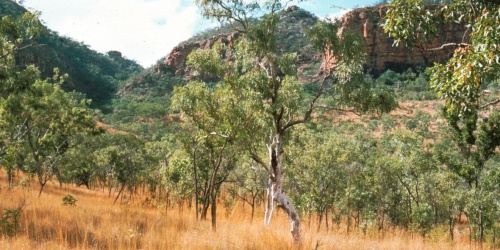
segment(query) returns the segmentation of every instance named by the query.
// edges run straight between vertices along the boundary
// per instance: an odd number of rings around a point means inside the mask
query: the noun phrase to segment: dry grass
[[[219,211],[217,232],[211,231],[210,221],[195,221],[194,210],[176,208],[167,210],[163,207],[154,207],[142,205],[140,196],[135,198],[127,204],[113,205],[113,199],[107,197],[107,193],[96,191],[90,191],[72,186],[60,188],[54,183],[48,184],[42,196],[38,199],[35,182],[31,183],[33,190],[28,190],[18,187],[9,190],[5,186],[4,172],[0,170],[0,183],[2,187],[0,191],[0,216],[4,215],[4,209],[12,209],[24,204],[19,223],[20,228],[15,236],[11,238],[5,235],[0,235],[0,249],[296,249],[291,243],[291,236],[289,232],[289,224],[283,213],[277,212],[269,228],[265,228],[262,223],[263,209],[258,209],[253,224],[250,219],[250,208],[238,202],[231,211],[226,211],[221,204]],[[341,225],[328,232],[324,229],[318,233],[316,222],[303,221],[304,241],[301,249],[476,249],[478,246],[470,245],[466,239],[451,244],[445,234],[440,233],[424,240],[420,237],[398,229],[382,233],[369,231],[365,236],[362,232],[346,233],[345,226]],[[62,198],[70,193],[77,199],[76,206],[62,206]],[[484,245],[482,249],[493,249]]]

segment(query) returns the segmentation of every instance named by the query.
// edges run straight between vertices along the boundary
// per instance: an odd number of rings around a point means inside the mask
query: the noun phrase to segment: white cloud
[[[167,55],[174,46],[192,36],[196,28],[195,24],[200,21],[197,8],[193,3],[183,4],[182,0],[60,0],[26,0],[24,5],[43,12],[41,18],[49,28],[58,32],[62,35],[68,36],[78,41],[83,41],[93,49],[103,53],[112,50],[119,50],[128,58],[136,60],[145,67],[150,66],[163,56]]]
[[[327,17],[328,18],[333,19],[331,20],[341,18],[343,16],[348,12],[352,10],[350,9],[339,9],[339,10],[328,14]]]

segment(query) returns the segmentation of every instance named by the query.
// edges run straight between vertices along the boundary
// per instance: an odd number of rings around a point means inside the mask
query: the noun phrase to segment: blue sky
[[[173,47],[200,31],[215,24],[201,18],[198,8],[194,4],[195,0],[25,0],[23,5],[31,11],[41,11],[41,19],[50,29],[88,45],[93,49],[102,53],[112,50],[118,50],[127,58],[135,60],[145,67],[151,66],[159,59],[167,55]],[[368,0],[340,1],[324,0],[308,0],[297,5],[321,17],[338,16],[347,11],[333,6],[334,5],[347,9],[371,5],[378,1]]]

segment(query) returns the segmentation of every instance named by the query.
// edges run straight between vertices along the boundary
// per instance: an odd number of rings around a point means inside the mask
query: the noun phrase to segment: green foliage
[[[353,107],[356,112],[363,113],[375,113],[380,115],[388,113],[398,107],[398,103],[394,97],[394,92],[388,87],[381,85],[371,86],[373,85],[371,81],[362,75],[354,77],[346,84],[342,84],[335,88],[332,94],[334,98],[342,100],[341,104]]]
[[[426,113],[419,110],[414,113],[413,117],[406,121],[406,128],[410,130],[416,131],[419,135],[425,138],[430,138],[431,134],[429,130],[429,128],[431,124],[431,116],[427,113]]]
[[[16,235],[20,228],[20,216],[25,204],[23,203],[16,208],[12,209],[4,209],[4,210],[3,214],[0,214],[1,216],[0,223],[0,227],[2,230],[2,234],[3,234],[9,237],[13,237]]]
[[[181,86],[187,84],[180,76],[176,76],[170,69],[163,64],[163,60],[159,60],[157,64],[151,68],[129,79],[122,84],[116,98],[112,100],[110,107],[114,110],[103,117],[104,122],[114,125],[117,129],[135,134],[149,140],[158,140],[165,134],[176,130],[175,124],[170,124],[170,122],[175,122],[175,120],[169,120],[168,113],[174,111],[170,108],[173,89],[177,86]]]
[[[43,30],[36,14],[25,13],[17,19],[12,19],[7,16],[2,17],[0,24],[0,32],[2,36],[0,43],[0,67],[0,82],[2,90],[0,97],[0,135],[4,144],[2,150],[6,155],[2,157],[2,163],[6,164],[10,183],[14,167],[21,167],[28,172],[37,174],[38,180],[41,185],[40,195],[45,184],[54,174],[60,179],[59,160],[71,145],[71,138],[77,133],[94,130],[95,122],[90,116],[86,108],[87,100],[83,99],[78,100],[75,95],[64,92],[61,88],[61,84],[67,76],[60,76],[59,71],[54,69],[54,76],[50,79],[42,80],[38,70],[35,66],[19,67],[14,60],[26,38],[31,40]]]
[[[52,68],[58,67],[60,71],[69,75],[62,87],[67,91],[77,91],[85,94],[87,98],[92,99],[92,107],[101,109],[108,113],[107,105],[114,96],[120,81],[123,81],[143,70],[143,68],[135,62],[125,58],[100,54],[92,50],[86,45],[66,37],[59,36],[56,32],[50,31],[46,31],[34,41],[38,44],[44,44],[44,46],[34,46],[27,49],[18,55],[18,64],[23,65],[34,64],[41,69],[42,77],[49,77],[51,73]]]
[[[491,221],[498,220],[496,211],[489,206],[496,202],[487,194],[495,190],[485,191],[492,169],[488,168],[488,162],[497,155],[498,141],[497,137],[499,121],[494,108],[491,121],[487,117],[482,124],[480,117],[487,114],[481,111],[487,107],[495,105],[500,101],[498,98],[485,103],[483,90],[487,84],[497,79],[500,66],[500,56],[498,31],[500,27],[500,6],[495,1],[467,1],[458,0],[444,2],[435,12],[428,11],[423,1],[392,1],[391,8],[386,17],[385,30],[399,42],[403,41],[410,46],[417,46],[427,35],[435,33],[438,23],[431,20],[439,16],[443,16],[447,22],[453,22],[465,25],[471,32],[468,39],[459,44],[444,44],[443,46],[456,46],[453,57],[445,64],[437,64],[428,71],[430,76],[430,85],[445,102],[443,113],[450,130],[447,147],[437,147],[438,159],[463,180],[466,184],[463,194],[467,216],[472,225],[472,235],[481,241],[485,240],[485,234],[493,227]]]
[[[316,215],[321,225],[346,220],[349,231],[399,227],[428,237],[431,232],[446,225],[453,234],[453,217],[458,213],[466,213],[474,238],[495,240],[498,234],[500,179],[498,146],[500,142],[500,116],[495,109],[482,113],[486,101],[495,106],[498,81],[497,9],[483,2],[476,6],[481,16],[465,13],[465,1],[448,1],[439,12],[448,18],[462,16],[457,22],[471,21],[471,45],[461,45],[455,57],[445,65],[438,65],[425,72],[413,69],[398,73],[388,70],[375,79],[360,74],[364,55],[359,37],[345,30],[338,37],[339,22],[321,21],[301,9],[276,7],[267,10],[265,1],[199,1],[205,14],[227,22],[218,30],[210,30],[201,35],[210,36],[236,28],[240,31],[237,41],[216,43],[211,48],[195,50],[189,55],[187,65],[195,71],[194,81],[187,83],[160,60],[155,66],[138,74],[139,66],[112,51],[106,56],[91,52],[86,45],[44,31],[31,14],[20,19],[5,17],[0,23],[2,35],[0,64],[0,161],[11,179],[18,168],[36,176],[42,184],[56,175],[58,180],[92,188],[100,187],[119,190],[115,203],[128,188],[131,192],[139,185],[147,185],[149,205],[156,199],[168,207],[189,202],[194,196],[206,219],[208,209],[225,189],[229,194],[222,204],[230,210],[238,197],[253,208],[262,202],[262,192],[270,182],[287,173],[287,179],[275,186],[294,199],[298,211],[303,214]],[[430,1],[394,1],[388,19],[389,30],[402,39],[395,41],[419,47],[425,35],[435,33],[431,8],[419,6]],[[434,128],[435,118],[419,110],[403,121],[385,114],[397,107],[395,95],[401,100],[425,100],[435,98],[430,86],[446,100],[443,114],[449,126]],[[361,113],[376,113],[382,116],[366,121],[368,129],[362,125],[333,121],[331,117],[346,111]],[[317,55],[326,49],[338,56],[338,64],[304,83],[302,77],[315,75],[320,65]],[[17,209],[6,209],[0,221],[4,235],[14,236],[19,226]],[[31,43],[31,35],[39,35],[36,41],[54,45],[56,49],[31,48],[19,53],[20,48]],[[31,56],[48,56],[55,59],[37,68],[29,65]],[[87,96],[97,100],[99,108],[109,108],[105,115],[89,111]],[[52,64],[61,66],[60,72],[74,72],[69,76],[58,73],[50,79],[42,80]],[[107,123],[108,133],[95,128],[94,114]],[[70,194],[63,198],[64,205],[75,205],[76,199]],[[75,88],[86,93],[96,88],[92,96],[62,90]],[[246,17],[268,10],[272,10],[260,19]],[[297,68],[297,62],[310,64],[301,74]],[[382,138],[376,138],[370,133],[377,132],[380,126],[384,131]],[[117,97],[107,106],[110,94],[118,89]],[[336,113],[320,113],[321,108],[332,108]],[[493,92],[487,98],[482,94],[486,86]],[[397,16],[406,12],[408,21]],[[167,114],[181,110],[181,116]],[[312,27],[305,37],[305,27]],[[220,188],[228,181],[227,189]]]
[[[76,204],[77,200],[70,194],[67,195],[62,199],[64,207],[65,206],[76,206]]]
[[[500,59],[500,52],[497,45],[499,37],[495,35],[500,23],[500,12],[498,4],[485,1],[475,1],[469,2],[460,0],[447,2],[438,8],[433,8],[437,11],[430,11],[421,0],[415,1],[395,1],[391,2],[392,7],[386,16],[385,30],[394,37],[396,42],[405,42],[408,46],[413,47],[435,32],[438,23],[432,19],[442,15],[447,22],[456,22],[470,27],[472,31],[470,35],[470,43],[450,44],[445,45],[459,47],[455,50],[453,58],[445,64],[436,64],[429,72],[432,88],[442,97],[446,99],[446,108],[447,116],[473,117],[480,106],[482,86],[497,78]]]
[[[433,100],[437,98],[437,96],[435,92],[431,90],[429,83],[430,82],[429,77],[426,72],[418,69],[414,70],[413,69],[409,69],[401,73],[397,73],[391,70],[386,71],[376,78],[374,83],[377,88],[387,88],[392,89],[399,100]]]
[[[403,43],[408,47],[417,47],[422,46],[421,43],[425,41],[430,37],[436,36],[439,24],[438,19],[438,14],[435,9],[426,7],[426,3],[422,0],[396,0],[391,2],[390,6],[392,7],[387,12],[385,18],[386,20],[384,24],[384,31],[394,38],[395,45]]]
[[[96,135],[78,134],[73,140],[73,144],[64,155],[61,160],[61,170],[64,181],[73,183],[79,186],[84,185],[90,189],[90,184],[97,179],[105,180],[106,176],[106,173],[102,173],[97,166],[96,160],[93,156],[94,152],[98,150],[106,144],[103,134]]]
[[[293,161],[288,165],[294,166],[291,170],[293,173],[291,182],[297,184],[294,188],[298,189],[296,193],[297,206],[304,213],[309,213],[313,212],[321,215],[333,208],[335,204],[339,209],[343,210],[343,214],[348,215],[356,202],[358,206],[364,206],[362,201],[367,201],[370,197],[370,193],[360,186],[354,186],[361,183],[353,183],[364,177],[362,177],[367,169],[362,167],[363,162],[367,159],[362,156],[363,146],[361,142],[347,136],[335,133],[321,134],[309,134],[303,132],[296,138],[297,142],[292,148],[288,159]],[[365,144],[369,147],[370,143]]]
[[[6,53],[2,50],[1,60],[7,59],[4,55],[13,60],[15,56],[15,64],[20,68],[24,68],[30,65],[34,65],[40,69],[42,78],[52,77],[54,68],[59,68],[62,74],[69,74],[67,80],[61,87],[67,91],[75,90],[84,94],[93,101],[92,106],[104,109],[114,94],[118,81],[122,81],[144,69],[134,61],[121,57],[104,55],[91,50],[87,45],[59,35],[55,32],[47,29],[36,18],[40,13],[31,14],[12,1],[1,1],[0,6],[0,13],[2,20],[0,26],[0,33],[2,33],[2,41],[0,47],[10,44],[17,53]],[[20,52],[15,48],[23,48]]]
[[[327,74],[331,74],[341,83],[347,82],[354,75],[361,72],[366,55],[362,47],[362,38],[356,33],[349,30],[343,30],[341,35],[331,35],[339,33],[340,25],[339,21],[326,20],[317,22],[306,34],[310,38],[312,46],[319,51],[329,50],[331,54],[335,55],[336,62],[334,69],[324,69]]]

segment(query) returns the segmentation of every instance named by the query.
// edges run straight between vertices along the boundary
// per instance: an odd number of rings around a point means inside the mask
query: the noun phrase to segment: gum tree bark
[[[284,173],[281,161],[283,151],[282,144],[283,139],[281,134],[276,134],[272,143],[268,147],[270,159],[270,172],[267,190],[267,194],[265,218],[265,225],[268,226],[271,220],[274,207],[272,203],[276,203],[277,207],[282,209],[287,215],[291,223],[291,231],[294,242],[299,243],[301,242],[301,228],[300,217],[291,200],[286,195],[283,190]]]

